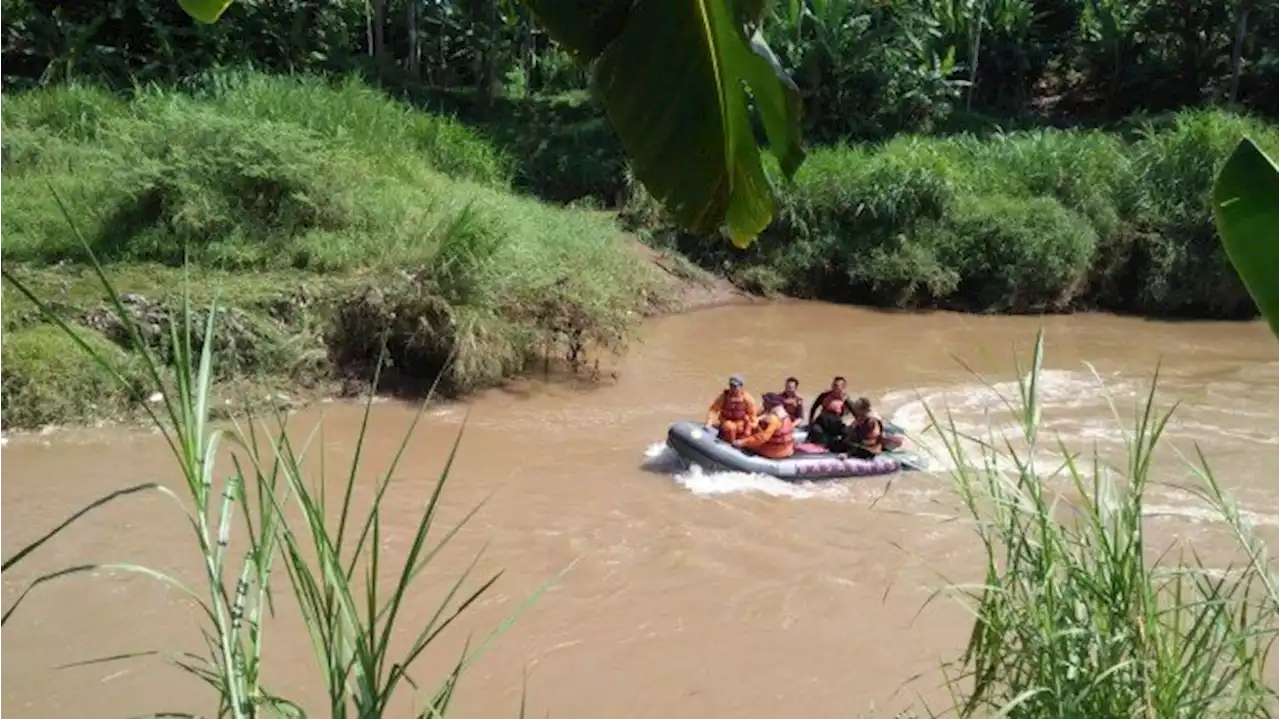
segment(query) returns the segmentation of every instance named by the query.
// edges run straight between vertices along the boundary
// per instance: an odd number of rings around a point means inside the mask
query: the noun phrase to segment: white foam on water
[[[848,496],[848,491],[843,485],[833,482],[821,484],[789,482],[766,475],[735,472],[707,472],[700,467],[694,466],[683,472],[674,476],[675,482],[697,496],[708,496],[741,493],[756,493],[795,499],[838,499]]]
[[[1225,521],[1220,511],[1216,508],[1204,505],[1177,504],[1175,505],[1157,504],[1145,501],[1142,512],[1144,517],[1153,518],[1175,519],[1196,524],[1221,524]],[[1249,525],[1253,527],[1265,526],[1270,527],[1280,527],[1280,517],[1239,509],[1240,518]]]
[[[1234,441],[1266,445],[1280,445],[1280,439],[1273,427],[1268,429],[1235,429],[1189,419],[1181,419],[1176,416],[1170,420],[1164,432],[1165,438],[1197,440],[1203,443],[1217,437]]]
[[[1010,405],[1019,412],[1019,385],[1017,380],[987,384],[976,381],[959,385],[897,391],[886,394],[881,401],[882,406],[893,408],[887,416],[890,421],[904,429],[918,451],[929,459],[931,472],[945,472],[955,469],[956,464],[937,428],[930,425],[930,409],[938,421],[947,425],[943,430],[951,440],[953,431],[962,437],[960,449],[963,462],[975,467],[983,462],[984,452],[977,440],[1003,445],[1005,440],[1013,440],[1016,447],[1022,430],[1019,419],[1011,414]],[[1041,420],[1040,427],[1045,438],[1043,456],[1035,458],[1055,467],[1060,458],[1054,438],[1083,439],[1090,443],[1115,444],[1124,442],[1105,398],[1108,394],[1120,409],[1137,394],[1138,385],[1118,379],[1116,374],[1100,379],[1089,371],[1043,370],[1036,388]],[[998,466],[1007,469],[1011,463],[1000,461]]]
[[[911,448],[928,458],[929,468],[923,476],[933,475],[938,482],[946,482],[944,475],[956,466],[935,428],[930,430],[927,406],[941,419],[949,409],[956,430],[963,435],[997,441],[1018,436],[1020,429],[1001,397],[1013,402],[1018,393],[1018,384],[1014,381],[986,385],[976,382],[956,386],[891,392],[880,398],[879,405],[886,408],[886,417],[908,434]],[[716,495],[749,492],[800,499],[845,499],[866,495],[860,490],[867,481],[799,483],[785,481],[765,475],[735,472],[709,472],[697,466],[690,467],[664,443],[658,442],[646,449],[646,469],[672,475],[676,483],[697,495]],[[1045,369],[1037,387],[1043,414],[1051,416],[1057,411],[1076,409],[1102,402],[1097,380],[1091,373]],[[962,448],[964,462],[977,465],[983,461],[982,449],[967,441]],[[946,490],[941,484],[935,488],[915,488],[922,499]],[[1046,469],[1057,467],[1053,451],[1045,450]],[[1061,428],[1065,433],[1076,428],[1069,419],[1064,419]],[[1125,394],[1121,388],[1109,387],[1117,399]],[[1012,470],[1012,461],[999,461],[1000,468]]]
[[[799,499],[819,498],[834,499],[848,496],[848,489],[837,483],[801,483],[784,481],[767,475],[724,471],[709,472],[698,466],[688,464],[664,442],[657,442],[645,449],[643,468],[670,475],[676,484],[699,496],[710,496],[741,493],[759,493],[771,496]]]
[[[686,468],[686,462],[672,449],[664,442],[655,442],[647,447],[644,453],[645,458],[642,467],[651,471],[666,473],[676,473]]]

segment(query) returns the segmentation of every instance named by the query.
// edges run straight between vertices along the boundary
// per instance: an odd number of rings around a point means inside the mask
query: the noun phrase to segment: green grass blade
[[[47,533],[28,544],[24,546],[12,556],[4,561],[0,571],[7,571],[18,563],[32,552],[85,516],[97,509],[117,499],[142,492],[161,489],[161,485],[154,483],[144,483],[114,491],[102,496],[75,512]]]

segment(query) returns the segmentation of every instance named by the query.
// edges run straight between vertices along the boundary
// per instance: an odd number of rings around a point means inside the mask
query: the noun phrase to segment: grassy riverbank
[[[662,274],[638,255],[606,215],[555,208],[510,191],[511,161],[472,131],[451,120],[415,112],[356,82],[329,88],[323,82],[247,75],[190,92],[141,91],[128,102],[91,87],[63,87],[6,98],[3,108],[5,194],[3,261],[101,344],[115,342],[125,365],[135,360],[84,263],[85,258],[49,187],[64,200],[76,224],[160,349],[166,344],[168,315],[177,305],[183,256],[191,257],[198,302],[219,295],[228,309],[218,333],[222,387],[311,388],[332,379],[369,377],[382,334],[388,333],[393,385],[433,379],[456,347],[444,379],[448,390],[462,392],[502,381],[535,357],[574,355],[586,347],[622,349],[640,315],[668,301]],[[4,418],[14,428],[111,416],[139,400],[116,391],[10,287],[4,288]]]
[[[641,191],[619,192],[624,222],[671,255],[657,259],[619,232],[610,212],[571,210],[539,202],[571,198],[583,162],[608,175],[626,174],[607,147],[576,148],[561,174],[550,170],[545,143],[515,141],[515,127],[473,129],[449,117],[417,111],[362,83],[218,71],[169,89],[143,88],[126,99],[91,86],[67,85],[10,96],[3,106],[3,169],[9,184],[3,215],[3,261],[129,369],[137,359],[90,277],[83,253],[50,188],[63,199],[76,224],[149,330],[149,342],[164,351],[170,314],[177,304],[184,257],[190,258],[198,303],[219,296],[228,308],[220,327],[218,391],[231,401],[299,401],[310,395],[349,392],[369,379],[380,338],[387,334],[391,361],[383,385],[390,391],[418,389],[458,354],[445,371],[445,390],[458,394],[503,381],[540,357],[579,360],[587,349],[621,351],[640,317],[721,289],[680,253],[752,290],[883,305],[1013,312],[1099,307],[1158,315],[1249,316],[1254,309],[1221,252],[1204,199],[1214,171],[1240,133],[1252,134],[1274,151],[1276,133],[1265,124],[1217,112],[1186,113],[1144,133],[1038,132],[996,137],[902,137],[877,146],[817,148],[793,185],[783,188],[780,216],[757,245],[743,254],[722,241],[674,236]],[[3,380],[5,426],[23,428],[128,415],[145,397],[116,390],[19,296],[5,286]],[[568,140],[594,144],[599,117],[571,103],[543,110],[580,119]],[[559,122],[543,119],[524,129],[529,136]]]
[[[1214,228],[1208,194],[1216,173],[1242,135],[1254,137],[1274,157],[1278,145],[1275,125],[1218,111],[1191,111],[1123,132],[1038,130],[991,136],[899,137],[881,145],[832,147],[814,151],[791,186],[783,188],[779,217],[757,244],[745,253],[670,231],[650,201],[638,200],[626,212],[633,225],[650,230],[654,245],[678,248],[705,266],[725,269],[740,284],[749,288],[829,300],[905,308],[941,307],[969,311],[1015,313],[1093,308],[1158,316],[1241,318],[1256,316],[1256,309],[1225,256]]]

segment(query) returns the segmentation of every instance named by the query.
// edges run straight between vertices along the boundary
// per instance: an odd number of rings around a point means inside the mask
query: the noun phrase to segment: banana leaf
[[[1244,138],[1237,146],[1216,179],[1212,194],[1216,225],[1226,253],[1273,333],[1277,335],[1278,294],[1277,283],[1278,273],[1278,202],[1280,183],[1276,164],[1260,150],[1252,140]]]
[[[805,159],[800,130],[801,103],[799,91],[759,33],[765,7],[763,0],[638,0],[617,0],[589,3],[572,0],[523,0],[550,35],[582,61],[593,64],[592,85],[633,166],[635,175],[683,227],[704,235],[726,225],[733,244],[744,248],[771,222],[775,211],[774,191],[765,174],[751,121],[752,104],[763,123],[769,146],[789,180]]]

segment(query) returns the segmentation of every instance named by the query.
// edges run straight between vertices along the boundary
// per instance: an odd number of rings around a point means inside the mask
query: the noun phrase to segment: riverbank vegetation
[[[357,80],[331,87],[324,80],[225,74],[190,93],[148,88],[124,100],[96,87],[69,85],[15,96],[4,103],[4,171],[9,184],[4,211],[4,266],[30,283],[87,332],[136,352],[86,271],[83,254],[61,211],[64,202],[96,255],[109,265],[134,317],[147,322],[146,340],[165,353],[184,257],[190,259],[200,301],[218,294],[227,305],[218,349],[222,380],[250,379],[259,388],[306,388],[335,378],[369,379],[380,342],[387,333],[393,385],[420,385],[445,369],[444,390],[461,392],[498,383],[536,357],[580,359],[585,349],[621,350],[641,313],[667,301],[657,272],[629,247],[606,216],[550,206],[509,190],[510,160],[480,136],[452,120],[407,109]],[[129,399],[96,393],[72,400],[67,395],[96,381],[91,367],[80,367],[32,307],[4,288],[4,414],[7,425],[21,427],[108,415]],[[443,361],[456,346],[455,362]]]
[[[1215,177],[1242,136],[1253,137],[1274,157],[1278,146],[1276,124],[1214,110],[1187,111],[1121,132],[1045,129],[984,136],[900,137],[875,146],[842,145],[812,152],[791,186],[782,186],[778,219],[746,253],[666,227],[652,234],[655,244],[677,248],[705,266],[721,268],[753,289],[831,300],[909,308],[939,307],[982,312],[1033,312],[1100,309],[1158,316],[1253,318],[1258,312],[1223,250],[1214,226],[1211,194]],[[661,209],[642,199],[627,211],[635,227],[661,227]]]
[[[230,307],[219,388],[262,397],[332,390],[332,382],[369,381],[376,337],[391,332],[387,388],[417,386],[441,367],[443,347],[461,347],[444,388],[458,392],[499,382],[541,353],[578,359],[586,345],[620,349],[640,312],[658,307],[674,293],[641,253],[629,252],[607,215],[664,252],[677,252],[753,291],[900,307],[1029,312],[1100,308],[1159,316],[1250,317],[1255,310],[1218,244],[1207,199],[1213,175],[1242,134],[1276,151],[1276,8],[1209,0],[1184,8],[1153,0],[1125,7],[1109,2],[886,5],[856,0],[769,5],[762,32],[802,91],[809,156],[793,183],[779,182],[777,165],[764,159],[780,195],[775,218],[752,248],[740,252],[719,238],[683,236],[641,187],[584,70],[521,7],[487,3],[234,3],[216,25],[193,25],[177,4],[114,0],[101,7],[24,0],[5,7],[3,169],[10,184],[3,220],[3,259],[30,282],[64,297],[59,311],[131,354],[98,296],[82,288],[85,268],[49,189],[56,190],[129,297],[131,310],[157,328],[174,305],[175,266],[190,256],[199,292],[220,292]],[[92,419],[138,403],[123,397],[71,401],[60,387],[92,387],[92,370],[54,369],[65,354],[19,297],[5,304],[5,423],[13,427]]]
[[[1145,397],[1128,411],[1112,402],[1116,430],[1125,440],[1126,454],[1121,467],[1062,445],[1045,435],[1038,393],[1046,342],[1038,335],[1029,368],[1015,365],[1018,396],[1000,398],[1013,421],[976,438],[959,432],[947,413],[925,408],[953,464],[952,480],[985,554],[984,578],[948,588],[945,593],[965,603],[976,619],[963,654],[948,666],[946,678],[958,716],[1059,717],[1181,716],[1270,717],[1278,696],[1270,654],[1276,642],[1280,605],[1275,566],[1266,546],[1202,457],[1182,458],[1162,437],[1174,410],[1159,408],[1156,374]],[[1208,560],[1185,540],[1172,547],[1156,546],[1146,531],[1150,515],[1145,496],[1159,465],[1162,476],[1176,474],[1191,480],[1187,498],[1213,509],[1236,546],[1227,559]],[[1107,388],[1099,376],[1099,391],[1106,396]]]
[[[391,479],[430,399],[430,391],[404,435],[390,466],[376,479],[366,511],[356,511],[352,499],[364,478],[361,451],[368,431],[374,393],[369,393],[364,418],[346,476],[335,481],[322,459],[316,476],[308,470],[310,443],[289,433],[286,414],[276,412],[267,422],[243,412],[231,426],[212,427],[220,308],[216,301],[206,306],[203,318],[194,312],[186,281],[164,353],[149,346],[146,321],[134,317],[85,242],[99,287],[120,320],[120,331],[139,348],[133,374],[121,371],[117,348],[81,335],[23,282],[10,278],[14,288],[49,320],[48,332],[61,334],[69,351],[100,372],[119,392],[132,393],[141,385],[159,393],[157,403],[142,405],[155,430],[165,437],[183,481],[181,490],[150,482],[120,489],[94,501],[3,560],[6,573],[82,517],[112,502],[146,492],[160,492],[179,500],[204,566],[203,581],[189,584],[171,573],[131,563],[81,564],[30,577],[28,585],[4,611],[0,624],[8,622],[32,590],[44,583],[90,573],[136,574],[178,590],[198,608],[205,653],[173,650],[166,658],[176,668],[202,681],[213,694],[217,717],[307,717],[297,698],[279,695],[270,689],[264,643],[273,630],[276,608],[283,597],[290,596],[310,634],[329,716],[382,717],[414,707],[413,717],[434,718],[446,716],[459,677],[529,602],[481,641],[464,643],[452,668],[424,698],[406,701],[398,697],[423,690],[411,677],[414,666],[457,618],[493,587],[502,572],[472,580],[478,554],[420,626],[405,629],[402,609],[428,569],[476,511],[469,512],[455,527],[429,539],[461,432],[413,530],[407,552],[391,567],[381,532],[381,508],[388,495]],[[403,630],[417,635],[406,647],[391,645]],[[100,661],[126,661],[155,653],[141,651]],[[282,564],[289,582],[287,591],[279,585]],[[342,501],[334,501],[330,482],[337,484]],[[230,463],[218,450],[230,450]]]

